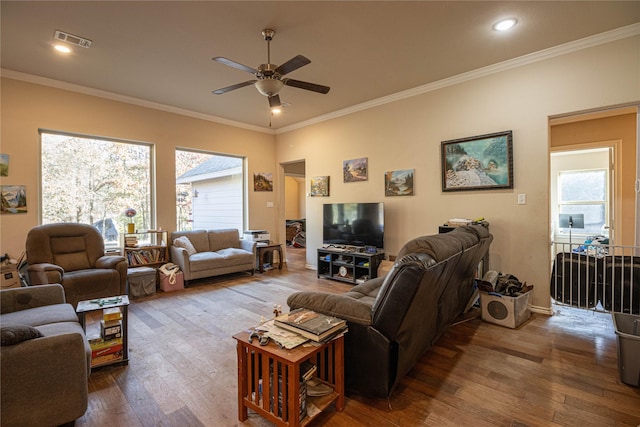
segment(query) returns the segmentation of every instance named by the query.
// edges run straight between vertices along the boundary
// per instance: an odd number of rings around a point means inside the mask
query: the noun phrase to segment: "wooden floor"
[[[609,315],[559,307],[552,317],[536,314],[517,331],[480,321],[478,311],[472,319],[452,326],[406,377],[390,399],[368,399],[355,395],[348,396],[344,412],[325,412],[313,425],[338,426],[600,426],[640,426],[640,389],[621,384],[618,377],[615,332]],[[344,284],[316,277],[315,271],[304,269],[304,250],[289,250],[289,261],[282,271],[274,270],[252,276],[243,274],[196,282],[185,290],[133,300],[129,313],[130,363],[125,367],[105,367],[91,373],[89,388],[89,407],[85,415],[76,422],[76,426],[237,426],[236,363],[235,343],[231,335],[271,316],[274,304],[281,304],[286,311],[286,296],[300,289],[342,292],[350,287]],[[250,411],[246,426],[267,426],[272,425]]]

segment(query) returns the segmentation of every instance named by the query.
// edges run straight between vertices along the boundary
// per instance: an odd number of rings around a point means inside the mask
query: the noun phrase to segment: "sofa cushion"
[[[4,314],[1,317],[2,324],[18,324],[27,325],[35,327],[51,323],[64,322],[78,322],[78,318],[72,304],[56,304],[32,308],[27,310],[23,310]]]
[[[240,248],[240,242],[239,233],[237,229],[221,229],[219,230],[208,230],[209,246],[209,250],[214,251],[218,251],[222,249],[229,248]]]
[[[205,252],[210,250],[209,245],[209,241],[208,234],[206,230],[193,230],[191,231],[177,231],[171,233],[171,241],[182,236],[187,236],[191,243],[195,248],[197,252]]]
[[[243,249],[232,247],[219,250],[216,252],[226,260],[233,262],[229,265],[234,265],[250,263],[254,262],[254,254]]]
[[[173,241],[173,246],[184,248],[190,256],[198,252],[197,251],[187,236],[180,236]]]
[[[14,345],[30,339],[38,338],[43,336],[39,330],[33,327],[26,325],[3,325],[0,329],[0,345],[3,346]]]
[[[191,271],[194,272],[220,268],[232,267],[235,266],[255,262],[253,254],[241,249],[229,248],[213,252],[205,252],[192,255],[189,259],[191,267]]]

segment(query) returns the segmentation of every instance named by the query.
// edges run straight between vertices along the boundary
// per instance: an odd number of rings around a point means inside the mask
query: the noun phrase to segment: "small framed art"
[[[310,195],[313,197],[328,197],[330,191],[329,182],[329,176],[318,176],[311,179],[311,188]]]
[[[365,158],[361,158],[343,161],[343,175],[345,183],[362,181],[366,181],[368,178],[368,160],[365,156]]]

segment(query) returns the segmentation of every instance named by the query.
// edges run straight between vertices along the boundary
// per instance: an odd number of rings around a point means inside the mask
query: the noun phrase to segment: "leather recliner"
[[[348,391],[376,397],[388,397],[401,380],[455,319],[464,311],[474,293],[474,279],[479,263],[487,254],[493,238],[486,227],[477,225],[459,227],[449,233],[416,238],[405,244],[398,254],[394,264],[386,276],[370,280],[341,295],[318,292],[298,292],[290,295],[287,301],[290,309],[305,308],[347,320],[348,331],[345,337],[345,385]]]
[[[26,240],[27,272],[30,285],[51,284],[58,283],[63,286],[67,302],[75,307],[78,301],[127,294],[127,272],[128,264],[123,256],[105,255],[104,241],[98,230],[92,225],[76,223],[57,223],[38,226],[30,230]]]

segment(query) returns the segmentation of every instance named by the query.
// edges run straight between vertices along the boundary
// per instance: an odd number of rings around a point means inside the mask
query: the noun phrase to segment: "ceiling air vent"
[[[58,30],[56,30],[54,36],[55,40],[63,41],[75,45],[85,48],[89,48],[93,42],[91,40],[74,35]]]

